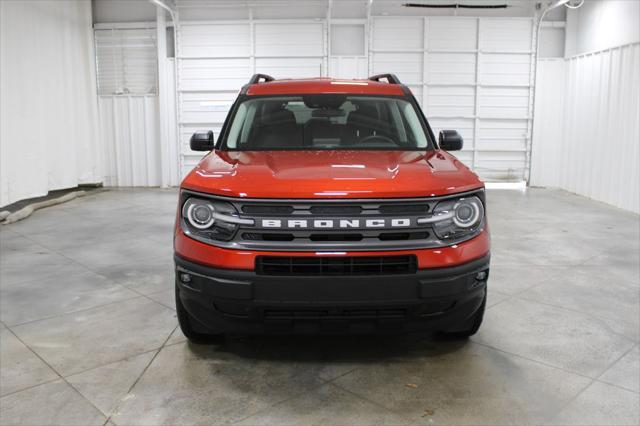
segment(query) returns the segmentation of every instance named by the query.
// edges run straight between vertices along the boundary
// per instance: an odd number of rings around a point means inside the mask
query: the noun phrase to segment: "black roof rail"
[[[398,77],[394,74],[388,73],[384,73],[386,74],[380,74],[372,76],[371,76],[367,79],[370,80],[380,82],[380,80],[386,79],[389,84],[401,84],[401,83]]]
[[[266,82],[274,81],[275,79],[271,76],[264,74],[257,73],[252,76],[248,84],[253,84],[260,83],[260,79]]]

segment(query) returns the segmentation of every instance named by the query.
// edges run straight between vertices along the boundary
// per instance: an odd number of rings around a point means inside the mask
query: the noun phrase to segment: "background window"
[[[145,94],[157,94],[157,75],[156,30],[152,29],[117,29],[95,30],[95,37],[98,95]]]
[[[333,24],[331,27],[331,55],[336,56],[365,56],[364,29],[364,25],[351,25]]]

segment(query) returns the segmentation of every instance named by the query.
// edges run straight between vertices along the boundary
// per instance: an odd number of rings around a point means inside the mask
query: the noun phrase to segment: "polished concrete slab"
[[[476,424],[633,425],[640,424],[640,217],[563,191],[539,189],[487,192],[492,235],[492,263],[486,321],[478,334],[465,343],[430,336],[316,337],[297,338],[233,337],[223,346],[190,345],[177,327],[173,297],[171,236],[178,192],[174,189],[109,190],[37,212],[26,220],[0,228],[0,424],[98,424],[121,425],[186,424],[428,424]]]

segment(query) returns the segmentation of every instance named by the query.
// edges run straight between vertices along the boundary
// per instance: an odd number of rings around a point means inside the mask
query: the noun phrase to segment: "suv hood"
[[[484,185],[477,176],[452,155],[440,150],[433,151],[214,151],[204,157],[182,183],[183,188],[200,192],[232,197],[263,198],[404,198],[446,195],[480,188]]]

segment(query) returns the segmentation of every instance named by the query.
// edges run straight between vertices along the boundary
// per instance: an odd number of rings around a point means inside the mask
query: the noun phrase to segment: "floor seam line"
[[[343,377],[359,369],[361,367],[354,367],[354,368],[348,371],[333,378],[329,380],[326,380],[326,383],[331,383],[338,379]]]
[[[167,309],[167,305],[163,305],[156,301],[137,291],[122,284],[116,280],[112,279],[109,277],[67,256],[63,253],[45,246],[38,242],[32,239],[27,236],[23,236],[27,239],[31,241],[35,244],[39,245],[48,251],[59,255],[76,265],[79,266],[89,272],[100,276],[107,280],[111,283],[133,292],[150,300],[157,304],[159,304]],[[100,306],[106,306],[112,303],[117,303],[115,302],[111,302]],[[124,300],[132,300],[137,297],[131,297],[133,298],[123,299]],[[53,316],[46,319],[54,318],[57,316]],[[140,261],[146,260],[145,258]]]
[[[555,410],[555,412],[551,414],[548,418],[548,422],[547,423],[552,421],[554,419],[566,408],[572,403],[582,394],[594,383],[597,381],[593,378],[588,384],[581,389],[573,396],[566,401],[562,406]]]
[[[8,328],[9,330],[14,336],[17,339],[48,367],[65,383],[76,393],[83,399],[89,403],[98,413],[104,417],[106,417],[102,411],[91,401],[70,383],[66,379],[63,375],[59,372],[42,357],[32,348],[17,335],[12,329]]]
[[[356,393],[335,383],[329,382],[328,385],[336,387],[343,391],[348,393],[375,406],[382,408],[390,412],[400,416],[404,418],[404,414],[397,411],[389,408],[377,402],[371,400],[366,397]]]
[[[151,349],[141,352],[133,354],[124,358],[113,361],[103,364],[86,369],[78,372],[73,373],[63,377],[68,378],[96,370],[100,368],[105,367],[121,362],[126,361],[139,356],[154,352],[161,347],[156,347]]]
[[[598,379],[594,379],[594,383],[595,382],[607,385],[615,388],[633,393],[637,395],[640,395],[640,392],[615,384],[603,381]]]
[[[600,380],[601,377],[627,355],[633,351],[638,345],[637,343],[636,345],[634,345],[617,358],[609,365],[602,370],[600,374],[596,377],[595,376],[594,380],[614,386],[619,387],[621,387],[614,384],[607,383]]]
[[[27,239],[49,251],[63,257],[74,264],[81,267],[87,271],[98,275],[106,279],[111,282],[124,288],[142,295],[141,293],[130,288],[111,278],[92,268],[69,257],[65,254],[58,250],[52,249],[26,236],[23,236]],[[140,258],[140,262],[144,262],[146,260],[155,259],[157,256],[147,258],[141,259]],[[115,265],[109,265],[111,266],[126,265],[136,263],[132,262],[130,263],[126,263]]]
[[[116,301],[109,302],[104,304],[72,311],[62,313],[55,315],[50,316],[11,325],[10,327],[15,327],[15,328],[35,323],[41,321],[45,321],[58,318],[67,315],[85,312],[94,309],[102,308],[108,306],[115,304],[133,300],[138,299],[142,297],[142,294],[137,296],[133,297]],[[163,305],[163,307],[167,307]],[[9,326],[6,327],[9,328]]]
[[[582,373],[571,371],[555,365],[549,364],[545,362],[537,360],[518,354],[492,346],[488,344],[473,340],[472,343],[482,346],[504,353],[532,362],[570,374],[571,374],[591,380],[595,380],[595,378],[586,375]]]
[[[137,384],[145,373],[164,347],[165,343],[169,340],[175,331],[179,327],[176,325],[164,341],[161,346],[157,349],[155,353],[144,368],[140,374],[129,388],[125,394],[125,396],[129,394]],[[115,406],[107,417],[102,426],[106,426],[110,422],[112,417],[118,410],[121,405],[122,398]]]
[[[273,408],[295,399],[303,397],[304,393],[302,394],[298,394],[284,399],[257,411],[245,417],[233,421],[227,424],[236,424]],[[323,382],[311,389],[315,390],[327,385],[329,385],[329,382]],[[305,392],[308,393],[310,392]]]
[[[503,299],[491,305],[486,307],[486,310],[489,310],[505,302],[513,299],[513,296],[508,296]]]
[[[39,383],[17,390],[8,393],[0,396],[0,399],[19,393],[25,391],[41,386],[47,384],[60,380],[60,377],[55,377],[57,378],[50,379],[43,382]]]

